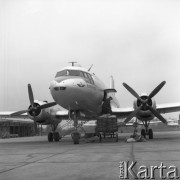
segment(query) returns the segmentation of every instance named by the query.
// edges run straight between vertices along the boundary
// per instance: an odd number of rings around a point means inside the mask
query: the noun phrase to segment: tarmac
[[[165,176],[169,176],[168,172],[172,171],[174,166],[179,170],[176,175],[180,175],[180,135],[180,131],[175,131],[173,132],[155,132],[153,141],[148,139],[146,142],[125,143],[125,138],[131,134],[119,133],[119,141],[117,142],[111,139],[107,139],[100,143],[96,140],[95,142],[87,142],[82,139],[79,145],[74,145],[70,136],[66,137],[59,142],[55,142],[49,143],[46,136],[29,137],[23,138],[0,139],[0,180],[95,180],[99,179],[106,180],[116,180],[125,178],[128,175],[127,179],[134,179],[142,166],[146,167],[148,170],[148,176],[150,176],[150,166],[160,166],[162,162],[166,168],[163,172]],[[129,167],[131,163],[137,161],[136,165],[132,168],[134,174],[130,175],[130,171],[127,171],[125,164]],[[160,170],[156,169],[154,172],[155,179],[161,179]],[[143,173],[138,179],[142,179],[147,174]]]

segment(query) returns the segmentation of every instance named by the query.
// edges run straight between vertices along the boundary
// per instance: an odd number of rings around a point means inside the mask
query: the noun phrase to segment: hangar
[[[31,120],[26,119],[22,120],[21,118],[21,120],[10,118],[12,119],[8,119],[4,118],[6,119],[0,119],[0,138],[4,138],[17,137],[22,137],[33,136],[34,134],[34,128],[33,121]]]

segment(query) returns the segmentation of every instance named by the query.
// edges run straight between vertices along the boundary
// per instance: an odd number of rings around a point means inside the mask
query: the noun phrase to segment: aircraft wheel
[[[48,135],[48,141],[51,142],[53,141],[53,133],[51,131]]]
[[[75,144],[79,144],[79,139],[80,138],[76,137],[74,138],[73,139],[73,143]]]
[[[99,135],[99,141],[101,144],[102,141],[102,137],[100,133]]]
[[[153,139],[153,133],[152,129],[149,129],[149,133],[148,131],[149,135],[149,139]]]
[[[60,140],[60,136],[58,132],[54,132],[54,141],[56,142]]]
[[[75,144],[79,144],[80,135],[79,132],[74,132],[73,134],[72,132],[72,137],[74,145]]]
[[[141,137],[142,135],[145,139],[146,137],[145,129],[142,129],[141,132]]]
[[[116,137],[114,138],[116,138],[116,142],[118,142],[118,133],[116,133]]]

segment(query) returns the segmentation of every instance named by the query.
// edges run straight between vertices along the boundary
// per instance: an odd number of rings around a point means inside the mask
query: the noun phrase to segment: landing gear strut
[[[153,130],[151,129],[150,128],[148,134],[149,132],[149,139],[153,139]]]
[[[61,137],[58,132],[55,132],[57,128],[58,124],[53,124],[52,126],[51,124],[52,130],[54,132],[50,132],[48,135],[48,141],[51,142],[54,140],[56,142],[58,142],[61,138]]]
[[[149,125],[150,123],[146,121],[144,122],[143,122],[145,129],[143,129],[141,130],[141,134],[145,139],[147,134],[149,137],[149,139],[153,139],[153,130],[151,129],[148,130]]]
[[[48,134],[48,141],[51,142],[53,141],[53,133],[51,132],[49,133]]]
[[[71,134],[73,141],[74,144],[79,144],[80,136],[80,134],[77,129],[78,127],[78,115],[79,111],[73,111],[73,114],[72,112],[74,123],[75,131]]]
[[[72,137],[74,145],[75,144],[79,144],[80,134],[80,133],[76,131],[72,133]]]

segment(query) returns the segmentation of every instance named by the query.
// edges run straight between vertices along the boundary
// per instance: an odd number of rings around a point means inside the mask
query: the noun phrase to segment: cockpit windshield
[[[68,71],[65,70],[57,72],[56,76],[54,77],[67,76],[67,72]]]
[[[80,76],[80,71],[76,70],[62,70],[64,71],[59,71],[56,75],[56,77],[65,76]]]
[[[64,70],[57,72],[56,76],[55,77],[55,78],[63,76],[78,76],[84,78],[87,83],[94,84],[94,82],[91,75],[88,73],[82,71],[76,70]]]

